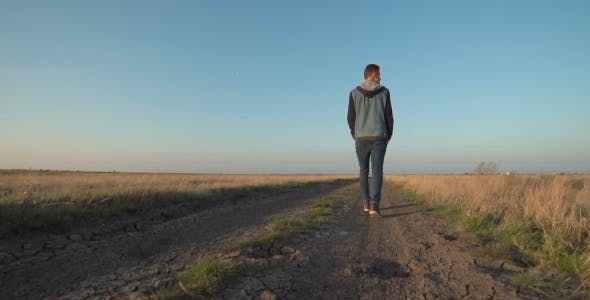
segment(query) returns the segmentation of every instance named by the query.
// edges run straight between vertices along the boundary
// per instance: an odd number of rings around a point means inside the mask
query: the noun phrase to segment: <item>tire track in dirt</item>
[[[237,283],[230,287],[231,292],[220,295],[218,299],[255,299],[270,290],[281,299],[540,299],[539,295],[527,293],[478,266],[472,252],[475,246],[465,239],[448,235],[445,231],[445,221],[402,199],[398,188],[391,182],[385,181],[381,205],[383,218],[368,217],[361,209],[361,203],[358,199],[358,183],[349,188],[345,201],[350,204],[330,223],[314,234],[294,240],[288,244],[303,255],[283,266],[243,278]]]
[[[227,204],[177,218],[135,228],[129,232],[120,232],[91,239],[86,239],[80,236],[53,236],[51,241],[64,240],[63,247],[47,247],[47,241],[35,241],[44,244],[42,248],[21,255],[21,258],[0,266],[0,299],[103,299],[109,295],[124,294],[147,289],[160,289],[174,283],[175,274],[188,264],[206,253],[219,251],[226,246],[252,234],[273,216],[287,213],[304,206],[313,199],[343,186],[352,184],[350,180],[337,180],[319,184],[302,190],[290,191],[276,196],[231,204]]]

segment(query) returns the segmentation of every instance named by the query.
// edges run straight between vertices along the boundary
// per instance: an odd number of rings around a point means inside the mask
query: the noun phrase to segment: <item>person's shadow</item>
[[[382,207],[381,210],[394,209],[398,209],[408,207],[412,207],[416,205],[412,204],[403,204],[401,205],[394,205],[386,207]]]
[[[382,213],[382,218],[388,218],[397,217],[419,213],[427,211],[429,209],[422,208],[418,208],[412,211],[396,213],[394,212],[388,214]],[[414,207],[417,205],[411,204],[404,204],[400,205],[395,205],[381,208],[381,211],[388,210],[393,210],[395,211],[397,209],[410,207]]]

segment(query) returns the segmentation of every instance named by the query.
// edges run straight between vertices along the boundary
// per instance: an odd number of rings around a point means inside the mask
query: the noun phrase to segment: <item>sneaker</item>
[[[364,200],[363,203],[363,211],[365,212],[369,212],[369,202],[368,200]]]
[[[369,211],[369,215],[372,216],[382,217],[381,216],[381,214],[378,208],[371,208]]]

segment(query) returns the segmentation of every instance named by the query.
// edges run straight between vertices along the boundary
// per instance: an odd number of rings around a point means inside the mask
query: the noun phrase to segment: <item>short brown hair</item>
[[[369,75],[380,70],[380,68],[378,65],[374,64],[368,64],[365,68],[364,73],[364,77],[365,79],[368,78]]]

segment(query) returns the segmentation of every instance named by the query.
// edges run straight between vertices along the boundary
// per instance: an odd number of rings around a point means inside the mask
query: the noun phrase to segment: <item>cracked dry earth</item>
[[[37,237],[26,242],[20,241],[20,252],[10,260],[0,261],[0,299],[135,299],[148,298],[162,290],[176,285],[176,274],[189,264],[207,254],[227,252],[239,242],[260,235],[272,218],[297,215],[323,195],[337,195],[340,204],[331,219],[314,232],[294,237],[279,247],[283,250],[271,257],[244,257],[265,266],[228,283],[212,298],[221,299],[537,299],[541,296],[519,289],[502,278],[494,268],[484,264],[472,255],[478,246],[459,236],[448,236],[443,220],[403,200],[396,185],[385,180],[381,205],[383,218],[368,217],[362,210],[358,195],[358,181],[338,180],[314,185],[302,190],[292,190],[265,198],[234,201],[177,216],[155,220],[139,219],[127,230],[101,234],[88,234],[86,229],[66,236]],[[15,245],[5,241],[0,247],[8,248]]]
[[[325,181],[304,185],[306,189],[290,188],[266,196],[226,201],[218,200],[219,205],[202,205],[198,203],[180,203],[128,218],[113,220],[103,225],[90,228],[78,228],[64,235],[48,234],[0,241],[0,299],[95,299],[124,298],[128,295],[149,294],[175,284],[176,274],[186,266],[207,253],[220,252],[229,245],[259,231],[271,217],[293,213],[318,197],[345,185],[352,184],[350,180],[343,179],[332,181]]]

